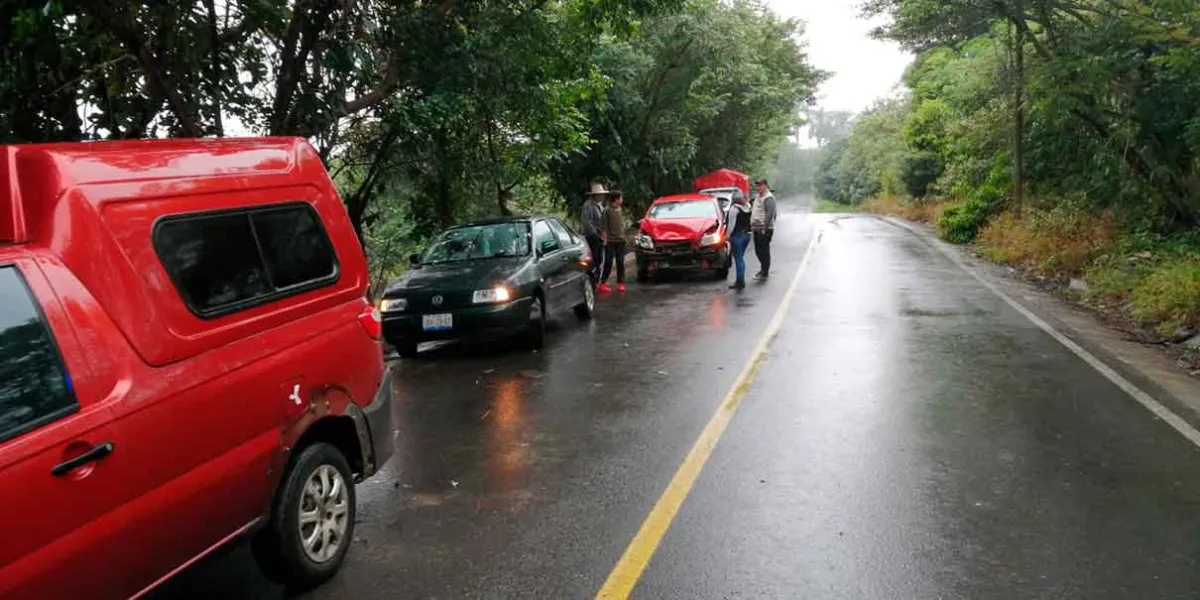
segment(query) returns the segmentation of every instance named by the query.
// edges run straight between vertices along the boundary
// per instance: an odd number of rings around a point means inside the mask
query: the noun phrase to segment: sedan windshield
[[[462,227],[448,230],[440,235],[426,252],[422,260],[426,264],[451,262],[491,258],[518,257],[527,255],[530,249],[528,225],[523,222],[514,222]]]
[[[693,201],[669,202],[656,204],[651,207],[648,216],[657,219],[676,219],[695,218],[716,217],[716,211],[710,200],[697,200]]]

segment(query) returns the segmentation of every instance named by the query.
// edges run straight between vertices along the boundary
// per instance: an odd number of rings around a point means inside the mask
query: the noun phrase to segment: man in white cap
[[[604,260],[604,247],[603,234],[604,208],[603,203],[609,192],[599,182],[593,182],[590,186],[586,199],[583,204],[581,214],[581,223],[584,235],[592,255],[592,260],[589,270],[589,274],[594,284],[599,281]]]

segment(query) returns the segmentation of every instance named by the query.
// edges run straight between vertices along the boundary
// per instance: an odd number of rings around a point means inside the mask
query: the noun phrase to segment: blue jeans
[[[733,234],[730,238],[731,247],[737,282],[745,282],[745,277],[746,267],[744,255],[751,241],[752,237],[749,231]]]

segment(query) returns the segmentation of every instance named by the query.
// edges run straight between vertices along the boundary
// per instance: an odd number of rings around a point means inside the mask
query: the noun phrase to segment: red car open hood
[[[656,241],[696,241],[707,231],[717,224],[718,220],[712,217],[699,217],[697,218],[669,219],[644,218],[640,229]]]
[[[749,197],[749,177],[745,174],[729,169],[720,169],[695,179],[693,183],[693,191],[697,193],[704,189],[708,189],[728,187],[736,187],[741,190],[744,196]]]

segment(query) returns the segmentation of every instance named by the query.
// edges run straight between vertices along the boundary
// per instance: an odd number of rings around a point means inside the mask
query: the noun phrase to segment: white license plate
[[[452,319],[452,314],[431,314],[423,315],[423,329],[426,331],[442,331],[452,329],[453,324]]]

